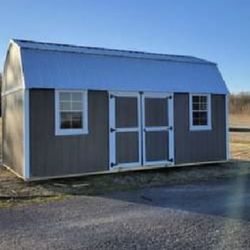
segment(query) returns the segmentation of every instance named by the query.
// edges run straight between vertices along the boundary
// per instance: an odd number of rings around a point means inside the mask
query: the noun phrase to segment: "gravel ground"
[[[172,185],[154,188],[140,189],[136,191],[115,193],[101,196],[80,196],[63,201],[47,204],[18,207],[0,210],[0,248],[5,250],[12,249],[91,249],[209,249],[250,249],[250,177],[244,177],[228,180],[218,180],[202,182],[186,185]]]

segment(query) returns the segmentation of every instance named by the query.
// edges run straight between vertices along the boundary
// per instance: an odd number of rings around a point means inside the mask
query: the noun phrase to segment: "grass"
[[[44,203],[61,200],[78,195],[102,195],[110,192],[132,190],[140,188],[160,186],[165,185],[184,184],[218,178],[230,178],[245,175],[250,175],[250,162],[236,161],[234,162],[211,165],[190,166],[179,168],[169,168],[140,171],[136,171],[132,173],[123,173],[100,175],[84,177],[54,180],[30,183],[26,183],[20,180],[7,170],[0,168],[0,208]]]
[[[249,114],[245,113],[246,114],[230,114],[229,117],[229,122],[231,127],[250,127],[250,112]]]
[[[54,195],[56,196],[46,197],[42,197],[44,196],[38,197],[23,199],[17,198],[19,197],[8,199],[1,199],[0,197],[0,208],[9,208],[17,206],[21,206],[35,204],[44,204],[55,201],[60,201],[65,199],[67,198],[66,194],[65,196],[61,195]]]

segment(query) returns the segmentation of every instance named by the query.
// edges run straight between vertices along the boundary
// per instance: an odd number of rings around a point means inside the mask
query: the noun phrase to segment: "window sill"
[[[190,131],[211,131],[212,130],[211,126],[191,126],[190,129]]]
[[[66,136],[81,135],[86,135],[88,134],[88,130],[86,129],[58,129],[60,130],[56,130],[55,133],[56,136]]]

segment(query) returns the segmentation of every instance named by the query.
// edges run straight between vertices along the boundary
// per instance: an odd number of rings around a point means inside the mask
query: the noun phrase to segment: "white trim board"
[[[139,171],[150,170],[155,170],[159,169],[166,168],[166,164],[160,164],[162,165],[158,165],[138,166],[132,166],[128,168],[129,167],[112,168],[111,170],[107,170],[96,172],[80,173],[76,174],[62,175],[55,176],[37,177],[32,177],[28,180],[24,180],[27,181],[37,181],[53,179],[66,178],[81,177],[95,175],[103,175],[116,173],[125,172]],[[205,165],[224,163],[230,162],[226,160],[220,160],[218,161],[211,161],[192,163],[179,164],[168,166],[168,167],[172,168],[193,167],[202,165],[207,166]],[[2,165],[5,167],[15,174],[18,178],[24,179],[24,178],[11,169],[9,169],[9,167],[5,165]]]
[[[202,93],[198,94],[189,93],[189,130],[192,131],[199,131],[208,130],[212,130],[212,123],[211,118],[212,120],[211,113],[211,94],[206,94]],[[193,107],[192,102],[193,96],[206,96],[207,98],[207,110],[203,111],[206,112],[207,112],[207,125],[193,125]]]
[[[16,92],[24,90],[24,88],[22,87],[18,87],[2,92],[1,96],[6,96]]]
[[[88,134],[88,91],[86,90],[70,90],[56,89],[55,92],[54,97],[55,95],[55,135],[58,136],[64,136],[77,135],[81,135]],[[60,93],[64,93],[71,93],[73,92],[82,94],[83,101],[82,106],[82,110],[83,122],[82,126],[84,126],[80,129],[61,129],[60,126],[60,104],[59,97]]]

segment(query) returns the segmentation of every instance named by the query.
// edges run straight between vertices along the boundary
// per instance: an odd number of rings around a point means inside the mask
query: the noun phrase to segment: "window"
[[[56,135],[69,135],[86,134],[88,133],[87,110],[87,91],[73,91],[55,90],[55,111],[56,129],[55,131]]]
[[[210,130],[211,128],[211,106],[210,95],[208,94],[190,94],[189,106],[190,118],[190,130]]]

